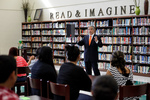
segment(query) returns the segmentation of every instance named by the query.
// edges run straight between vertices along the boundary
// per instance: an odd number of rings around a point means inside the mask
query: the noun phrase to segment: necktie
[[[91,43],[91,40],[92,36],[90,34],[89,43],[89,47]]]

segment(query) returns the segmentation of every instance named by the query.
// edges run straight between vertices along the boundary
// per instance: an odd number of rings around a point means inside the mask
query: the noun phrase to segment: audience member
[[[17,67],[24,67],[28,66],[31,62],[32,59],[34,59],[34,56],[31,56],[27,64],[26,60],[21,56],[18,56],[18,49],[15,47],[11,47],[9,50],[9,55],[14,57],[16,59]],[[18,78],[17,77],[17,82],[21,82],[26,80],[26,74],[17,74]]]
[[[19,100],[18,95],[14,93],[15,92],[9,89],[13,87],[15,83],[17,78],[16,71],[16,61],[13,57],[4,55],[1,55],[0,58],[0,100]]]
[[[42,92],[44,97],[47,97],[47,80],[49,80],[53,82],[57,82],[56,81],[57,76],[56,71],[54,67],[53,60],[53,56],[52,49],[49,47],[42,47],[40,50],[39,56],[39,60],[34,64],[31,70],[31,78],[38,79],[42,79],[42,90],[43,90]],[[32,89],[32,94],[35,95],[40,95],[40,90],[34,89]],[[52,94],[49,95],[52,96]]]
[[[125,62],[126,63],[124,59],[124,55],[123,52],[119,51],[117,51],[113,53],[111,59],[110,64],[111,62],[112,67],[111,67],[108,69],[106,74],[109,75],[113,76],[115,80],[116,80],[118,85],[120,86],[121,85],[133,85],[133,75],[132,70],[128,67],[125,66]]]
[[[68,45],[66,46],[65,47],[67,52],[67,56],[68,62],[66,62],[60,67],[59,74],[57,79],[57,83],[64,84],[68,84],[70,87],[70,100],[77,100],[77,99],[79,95],[79,90],[81,90],[90,91],[91,89],[91,81],[90,79],[84,70],[84,69],[76,65],[78,61],[80,58],[80,52],[78,48],[79,47],[74,46],[70,46]],[[54,99],[59,100],[64,100],[64,97],[56,96],[55,96],[56,98]]]
[[[116,96],[117,98],[118,86],[116,80],[113,80],[115,79],[111,76],[107,75],[103,76],[100,76],[95,79],[92,85],[92,90],[93,100],[115,100]]]
[[[35,63],[35,61],[36,63],[39,58],[39,55],[41,47],[40,47],[38,48],[37,48],[36,52],[35,59],[31,60],[31,62],[28,67],[31,69],[29,70],[31,70],[33,66]]]

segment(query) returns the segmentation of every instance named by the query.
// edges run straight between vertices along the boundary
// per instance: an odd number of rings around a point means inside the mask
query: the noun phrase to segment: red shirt
[[[17,63],[17,67],[23,67],[28,66],[28,64],[24,58],[20,56],[17,56],[16,63]],[[22,76],[26,76],[26,74],[18,74],[17,76],[21,77]]]
[[[0,100],[19,100],[19,99],[18,95],[14,93],[15,92],[7,88],[0,86]]]

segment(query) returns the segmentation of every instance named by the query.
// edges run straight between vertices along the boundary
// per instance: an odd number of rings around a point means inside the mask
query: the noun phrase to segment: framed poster
[[[34,20],[39,20],[41,16],[42,12],[43,9],[36,9],[35,15],[34,16]]]

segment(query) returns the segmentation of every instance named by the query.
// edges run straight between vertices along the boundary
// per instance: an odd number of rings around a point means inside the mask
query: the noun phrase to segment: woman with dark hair
[[[59,74],[57,79],[57,83],[64,84],[68,84],[70,87],[70,100],[77,100],[77,99],[79,95],[79,90],[81,90],[90,91],[91,89],[91,81],[87,74],[86,73],[83,69],[83,68],[80,67],[76,65],[78,61],[80,58],[80,52],[78,48],[79,47],[74,46],[70,46],[68,45],[66,46],[65,47],[67,52],[67,56],[68,62],[66,62],[60,67]],[[55,100],[65,100],[63,99],[65,98],[61,97],[56,96]]]
[[[108,75],[112,75],[117,82],[119,86],[122,85],[132,85],[133,83],[133,74],[131,69],[127,67],[125,67],[125,63],[126,63],[124,59],[124,55],[123,52],[119,51],[117,51],[113,53],[112,56],[110,63],[111,63],[112,67],[108,69],[106,74]]]
[[[27,64],[26,60],[21,56],[18,56],[18,49],[15,47],[11,47],[9,50],[9,55],[14,57],[16,60],[17,67],[26,67],[30,64],[32,59],[34,59],[34,56],[31,56]],[[17,74],[18,78],[17,77],[17,82],[21,82],[26,80],[26,74]]]
[[[42,90],[43,90],[42,92],[44,97],[47,97],[47,80],[49,80],[53,82],[56,82],[57,75],[56,72],[55,67],[54,69],[52,50],[50,47],[42,47],[40,50],[39,55],[39,59],[33,66],[31,70],[31,78],[36,79],[42,79]],[[40,90],[34,89],[32,89],[32,94],[35,95],[40,95]],[[50,98],[52,95],[53,94],[50,94]]]

